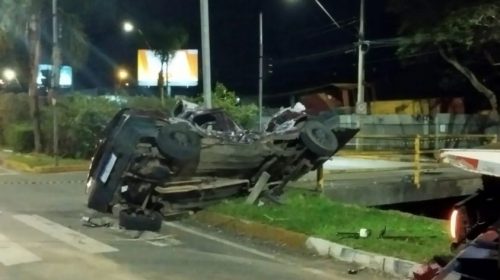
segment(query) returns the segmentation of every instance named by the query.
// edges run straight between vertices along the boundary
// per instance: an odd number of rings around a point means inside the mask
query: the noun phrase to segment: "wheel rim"
[[[172,133],[171,134],[171,139],[178,145],[182,147],[186,147],[191,145],[188,135],[182,132],[177,131]]]
[[[332,143],[330,142],[332,142],[328,134],[323,128],[317,128],[312,128],[311,130],[311,134],[314,138],[318,144],[325,148],[330,148]]]

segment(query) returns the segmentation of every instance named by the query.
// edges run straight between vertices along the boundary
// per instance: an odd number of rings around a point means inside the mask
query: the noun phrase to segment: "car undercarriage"
[[[92,161],[87,181],[88,207],[101,212],[112,212],[114,208],[119,208],[124,220],[142,219],[149,214],[150,219],[159,220],[158,213],[163,216],[174,215],[180,212],[198,210],[224,199],[246,195],[264,173],[269,174],[264,194],[275,198],[282,194],[287,184],[318,168],[354,137],[358,130],[327,127],[325,120],[308,114],[298,108],[286,108],[275,115],[262,133],[248,131],[241,128],[221,109],[201,109],[188,102],[180,101],[171,116],[158,112],[124,109],[117,113],[103,132]],[[130,228],[141,227],[133,222],[125,226]]]

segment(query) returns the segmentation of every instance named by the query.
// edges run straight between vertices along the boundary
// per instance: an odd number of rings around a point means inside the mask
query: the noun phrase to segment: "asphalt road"
[[[157,234],[145,233],[137,239],[133,232],[121,231],[116,226],[97,228],[90,228],[82,225],[81,218],[85,210],[84,173],[72,173],[44,175],[19,174],[0,168],[0,280],[65,280],[104,279],[108,280],[179,279],[365,279],[376,280],[389,278],[370,271],[363,271],[356,275],[350,275],[346,272],[354,266],[328,260],[295,254],[279,248],[239,237],[185,221],[170,222],[165,224],[161,232]]]

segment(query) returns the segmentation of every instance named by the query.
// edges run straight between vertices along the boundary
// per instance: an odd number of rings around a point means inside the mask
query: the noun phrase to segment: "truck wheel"
[[[124,228],[128,230],[147,231],[160,231],[163,219],[161,214],[155,211],[151,211],[150,213],[146,213],[139,211],[135,211],[129,209],[119,212],[119,226]]]
[[[329,130],[326,126],[321,123],[317,121],[309,121],[305,123],[300,134],[300,138],[304,145],[313,153],[319,156],[329,156],[333,155],[338,148],[338,142],[336,137],[333,132]]]
[[[166,157],[182,165],[183,164],[195,161],[199,158],[201,146],[201,140],[199,135],[189,129],[188,124],[178,123],[166,125],[160,129],[157,139],[158,150]]]

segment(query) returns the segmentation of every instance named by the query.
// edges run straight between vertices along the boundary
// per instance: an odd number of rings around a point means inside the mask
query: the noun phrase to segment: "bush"
[[[127,97],[127,101],[126,106],[130,108],[141,109],[160,110],[169,113],[172,108],[173,108],[175,104],[175,100],[172,98],[166,98],[164,99],[165,105],[161,105],[161,100],[157,97],[135,96],[133,97]]]
[[[238,101],[235,92],[228,90],[222,83],[217,83],[215,90],[212,97],[213,101],[213,107],[217,108],[221,108],[225,110],[232,118],[244,128],[249,129],[255,126],[258,121],[258,108],[255,104],[245,105],[238,105]]]
[[[166,105],[162,106],[160,99],[155,97],[127,97],[113,98],[116,96],[105,96],[95,97],[76,94],[59,99],[57,107],[58,112],[59,146],[59,154],[65,157],[82,158],[89,158],[93,154],[95,146],[101,132],[114,115],[122,108],[145,109],[168,111],[169,107],[175,103],[170,99],[165,100]],[[45,147],[44,151],[49,154],[53,152],[51,143],[53,142],[53,109],[50,107],[43,108],[42,131]]]
[[[16,152],[31,152],[34,147],[34,140],[33,127],[28,124],[12,124],[7,126],[5,130],[5,141],[7,145]]]
[[[103,129],[116,112],[125,107],[130,108],[164,111],[168,113],[175,103],[173,98],[165,98],[165,105],[162,105],[159,97],[127,96],[90,96],[88,95],[76,94],[58,97],[58,102],[56,106],[59,137],[59,154],[64,157],[83,158],[88,158],[93,154],[95,145]],[[30,100],[28,94],[2,94],[0,98],[0,144],[6,143],[17,151],[28,152],[33,149],[33,133],[32,126],[26,124],[32,121],[30,116],[29,109]],[[256,124],[258,108],[254,105],[238,105],[237,98],[234,92],[228,90],[221,84],[217,84],[213,96],[213,107],[222,108],[237,122],[245,128],[249,128]],[[44,153],[51,154],[53,145],[53,107],[41,104],[42,145]]]
[[[73,95],[67,97],[59,98],[57,106],[57,117],[59,144],[59,154],[64,157],[88,157],[93,149],[97,135],[108,121],[119,108],[117,104],[109,100],[80,95]],[[42,108],[42,136],[44,147],[44,152],[48,153],[52,153],[53,134],[53,108],[50,106]]]
[[[29,96],[26,94],[21,94],[7,93],[5,94],[0,94],[0,144],[6,144],[5,134],[8,126],[17,123],[27,123],[31,121],[30,115]]]

